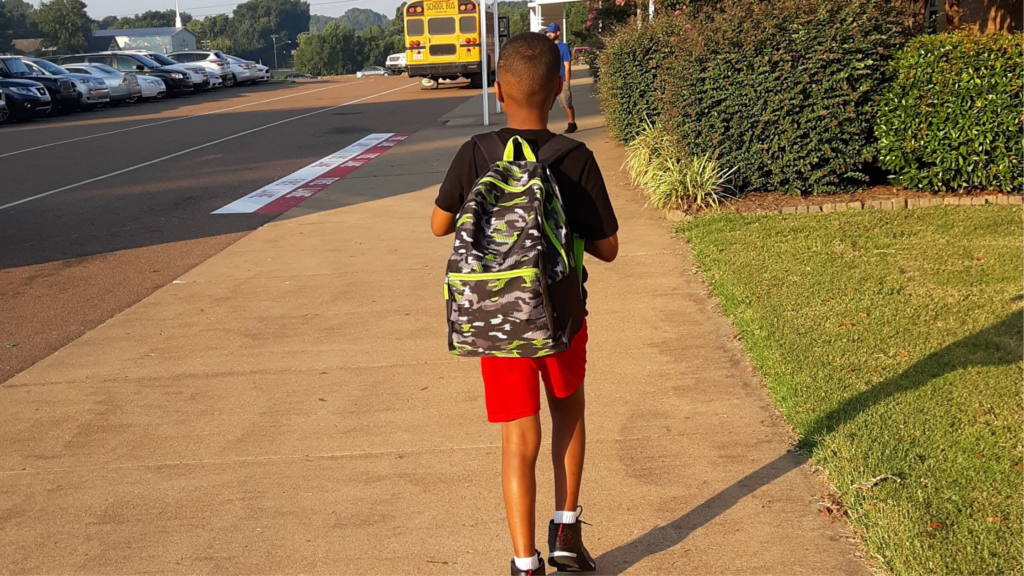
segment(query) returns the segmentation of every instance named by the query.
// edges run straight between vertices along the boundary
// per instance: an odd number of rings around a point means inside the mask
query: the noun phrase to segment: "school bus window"
[[[430,35],[452,35],[456,33],[456,23],[454,17],[445,17],[443,18],[430,18],[428,21],[428,31]]]
[[[459,28],[460,34],[475,34],[477,31],[477,18],[474,16],[462,16],[459,20]]]
[[[424,24],[422,19],[407,19],[406,24],[407,36],[416,37],[423,36],[424,32]]]

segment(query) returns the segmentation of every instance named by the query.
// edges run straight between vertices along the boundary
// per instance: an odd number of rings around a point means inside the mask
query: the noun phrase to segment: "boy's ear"
[[[564,80],[559,75],[556,88],[554,95],[556,97],[561,94],[562,91],[564,86]]]
[[[496,97],[497,101],[503,104],[505,103],[505,100],[502,87],[499,81],[495,80],[494,84],[495,86]]]

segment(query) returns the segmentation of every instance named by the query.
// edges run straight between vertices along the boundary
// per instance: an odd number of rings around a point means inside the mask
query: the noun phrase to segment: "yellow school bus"
[[[467,78],[476,86],[482,85],[480,20],[481,14],[481,4],[476,0],[417,0],[406,3],[404,11],[407,73],[411,77],[429,78],[435,82],[441,79],[454,80],[460,78]],[[488,29],[487,55],[489,81],[494,79],[493,35],[496,31]],[[487,12],[484,17],[493,19],[493,13]]]

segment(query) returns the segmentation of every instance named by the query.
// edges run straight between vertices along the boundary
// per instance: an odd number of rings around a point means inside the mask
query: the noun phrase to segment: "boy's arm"
[[[602,261],[610,263],[616,259],[619,246],[617,234],[613,234],[611,237],[600,240],[587,240],[585,243],[585,251]]]
[[[457,153],[439,189],[431,217],[431,230],[434,235],[440,237],[453,233],[455,229],[456,214],[460,209],[477,176],[475,156],[476,144],[471,140],[465,143]]]
[[[448,212],[436,206],[435,205],[431,218],[431,230],[435,236],[442,237],[454,233],[455,227],[456,215]]]

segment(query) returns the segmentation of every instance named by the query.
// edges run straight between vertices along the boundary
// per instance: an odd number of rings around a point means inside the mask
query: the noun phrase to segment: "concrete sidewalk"
[[[450,241],[432,238],[427,221],[437,187],[460,143],[481,129],[460,120],[423,131],[275,222],[253,233],[166,287],[0,387],[0,573],[449,574],[506,573],[511,552],[500,491],[500,428],[486,423],[478,364],[446,353],[441,282]],[[602,573],[671,574],[868,574],[853,545],[814,506],[823,488],[798,456],[787,452],[787,435],[748,365],[727,321],[712,308],[684,245],[670,236],[670,227],[637,196],[618,172],[622,150],[605,135],[595,99],[586,97],[587,81],[576,84],[581,139],[596,152],[621,221],[622,252],[611,266],[590,260],[591,334],[587,389],[589,445],[583,495],[587,540]],[[550,474],[543,457],[539,472],[538,533],[543,536],[552,506]],[[481,102],[476,98],[450,115],[449,120],[476,117]],[[556,110],[553,128],[563,128],[564,117]]]

